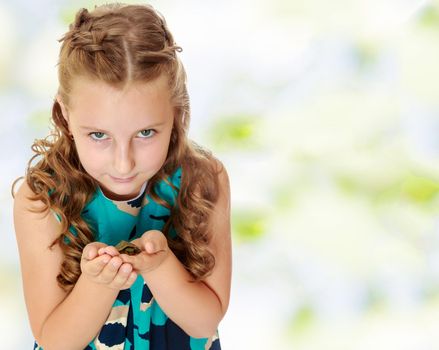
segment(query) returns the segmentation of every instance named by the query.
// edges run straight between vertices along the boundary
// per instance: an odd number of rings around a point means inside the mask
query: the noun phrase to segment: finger
[[[133,285],[136,280],[138,275],[137,274],[136,272],[132,271],[129,276],[125,283],[119,288],[121,289],[125,289],[129,288]]]
[[[88,244],[84,247],[82,257],[88,260],[91,260],[98,256],[98,250],[102,247],[106,246],[104,243],[100,242],[93,242]]]
[[[143,248],[142,246],[142,242],[141,238],[138,238],[129,242],[135,244],[138,248],[142,249]]]
[[[155,246],[153,241],[148,241],[144,244],[144,248],[147,253],[151,254],[155,252]]]
[[[111,257],[110,261],[105,266],[100,274],[100,280],[104,283],[110,283],[115,277],[119,269],[123,262],[120,257]]]
[[[148,259],[152,258],[147,254],[143,252],[139,254],[131,256],[126,254],[121,254],[120,257],[123,261],[124,263],[128,263],[132,266],[134,270],[140,270],[138,269],[148,263]]]
[[[82,257],[87,260],[91,260],[95,258],[97,255],[97,251],[96,247],[92,246],[86,246],[83,251]]]
[[[90,275],[95,276],[99,275],[109,262],[111,260],[111,256],[105,254],[85,263],[84,272],[88,273]]]
[[[122,260],[124,263],[128,263],[132,265],[135,264],[136,260],[138,259],[138,255],[131,256],[127,254],[120,254],[119,256]]]
[[[98,252],[99,255],[106,254],[110,255],[111,256],[115,256],[119,255],[119,253],[117,249],[113,246],[107,246],[100,248]]]
[[[120,289],[121,287],[125,285],[130,276],[131,272],[133,272],[133,267],[129,264],[126,263],[122,264],[118,270],[116,275],[111,283],[112,287]]]
[[[167,245],[166,239],[162,233],[158,234],[154,234],[148,235],[145,241],[144,242],[144,249],[147,253],[151,254],[156,253],[160,251],[165,249]]]

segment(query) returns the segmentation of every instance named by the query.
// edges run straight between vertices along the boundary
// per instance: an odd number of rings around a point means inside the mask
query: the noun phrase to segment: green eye
[[[89,134],[93,140],[103,140],[105,135],[104,133],[100,132],[93,132]]]
[[[142,137],[143,138],[149,138],[156,132],[152,129],[145,129],[147,130],[143,130],[139,133]]]

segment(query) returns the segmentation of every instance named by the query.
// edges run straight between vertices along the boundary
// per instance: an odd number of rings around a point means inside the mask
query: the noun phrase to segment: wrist
[[[79,278],[78,283],[81,279],[81,283],[84,287],[98,295],[98,296],[103,294],[101,293],[106,293],[103,295],[110,295],[115,294],[113,295],[117,296],[119,289],[112,286],[107,283],[98,282],[93,278],[91,276],[87,276],[87,274],[82,273]]]
[[[98,282],[89,277],[85,274],[81,274],[75,286],[76,287],[80,285],[86,290],[90,291],[90,294],[94,295],[99,298],[106,297],[112,297],[116,298],[120,290],[112,287],[107,284]]]

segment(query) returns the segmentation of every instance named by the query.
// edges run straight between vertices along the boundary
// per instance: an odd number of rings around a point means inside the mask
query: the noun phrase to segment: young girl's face
[[[162,76],[155,80],[147,83],[133,83],[123,90],[119,90],[101,81],[84,78],[77,78],[74,82],[71,97],[71,102],[68,110],[61,104],[64,116],[68,123],[70,131],[73,136],[81,163],[88,174],[98,181],[104,194],[111,199],[120,200],[133,198],[138,194],[143,184],[160,170],[166,159],[173,123],[173,108],[171,104],[166,76]]]

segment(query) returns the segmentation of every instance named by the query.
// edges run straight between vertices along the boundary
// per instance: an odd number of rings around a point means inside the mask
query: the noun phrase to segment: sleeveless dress
[[[186,333],[165,314],[149,289],[142,276],[138,275],[137,279],[129,289],[121,290],[113,304],[111,311],[105,323],[98,334],[84,350],[201,350],[221,350],[218,331],[210,338],[193,338]],[[97,236],[95,240],[110,245],[115,245],[122,240],[130,241],[139,237],[146,231],[154,229],[161,230],[169,217],[170,210],[154,201],[146,192],[146,182],[137,197],[133,199],[124,201],[117,201],[107,198],[99,187],[84,208],[81,215],[92,227]],[[165,181],[161,181],[155,188],[157,194],[173,206],[178,193]],[[181,167],[168,180],[179,189],[181,177]],[[44,350],[35,341],[34,350]],[[175,237],[175,231],[171,229],[169,233]]]

